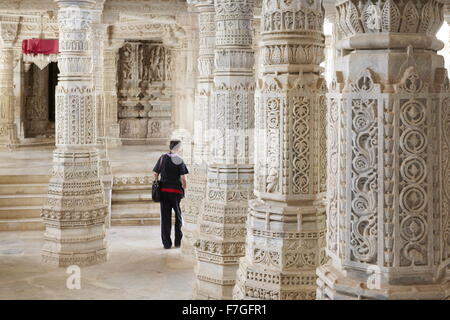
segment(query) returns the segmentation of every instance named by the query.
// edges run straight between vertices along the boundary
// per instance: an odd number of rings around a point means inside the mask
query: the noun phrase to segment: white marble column
[[[42,211],[42,215],[46,227],[42,257],[44,262],[58,266],[78,265],[83,266],[104,262],[107,258],[105,235],[105,219],[107,211],[103,186],[99,176],[99,161],[97,147],[96,114],[95,93],[92,74],[93,68],[90,37],[92,17],[92,9],[96,0],[56,0],[59,7],[58,18],[59,28],[60,54],[58,60],[58,66],[60,70],[59,81],[56,91],[56,149],[53,155],[53,169],[49,185],[48,198]]]
[[[389,0],[375,2],[364,0],[355,5],[352,0],[337,2],[337,24],[339,35],[336,47],[343,52],[328,99],[328,144],[327,255],[331,258],[327,264],[317,269],[318,279],[317,299],[446,299],[450,294],[447,265],[450,258],[449,234],[450,230],[450,103],[449,84],[443,58],[435,53],[444,46],[435,36],[443,21],[443,0],[395,1]]]
[[[14,85],[13,81],[14,71],[14,50],[13,46],[17,39],[18,28],[19,24],[19,17],[0,16],[0,147],[13,148],[19,143],[17,135],[17,127],[14,118]]]
[[[182,207],[184,216],[183,227],[183,238],[181,246],[183,253],[194,256],[195,253],[193,245],[198,237],[198,225],[197,220],[203,210],[206,193],[207,176],[207,166],[206,162],[208,153],[207,137],[209,120],[212,107],[212,97],[214,81],[214,61],[215,39],[215,9],[213,0],[196,1],[196,6],[198,10],[199,28],[199,48],[198,69],[199,75],[197,81],[197,85],[195,98],[194,121],[194,142],[191,166],[190,165],[189,185],[186,193],[186,197],[182,202]]]
[[[104,83],[103,84],[105,109],[105,128],[107,148],[116,147],[121,146],[120,133],[120,127],[118,121],[118,99],[117,95],[118,77],[117,78],[118,57],[119,49],[123,46],[123,41],[114,41],[105,45],[103,55],[103,73],[104,71],[103,79]]]
[[[324,70],[319,65],[324,59],[323,15],[321,1],[304,1],[279,3],[275,1],[263,1],[262,16],[262,50],[263,62],[262,77],[258,81],[256,97],[255,190],[257,199],[251,201],[247,224],[246,255],[241,259],[237,282],[233,298],[238,299],[269,299],[292,300],[315,299],[315,268],[325,262],[325,208],[324,204],[326,173],[326,153],[325,120],[326,112],[325,81],[321,74]]]
[[[101,23],[102,16],[103,1],[98,1],[92,13],[91,38],[92,59],[93,67],[92,77],[93,75],[93,82],[95,93],[96,115],[96,119],[97,141],[99,149],[101,166],[102,171],[108,170],[103,162],[106,160],[106,154],[104,138],[106,134],[105,115],[104,86],[104,44],[107,33],[107,25]]]
[[[335,73],[335,64],[338,56],[338,52],[335,48],[336,37],[335,24],[335,15],[328,14],[325,18],[325,25],[332,30],[324,30],[325,34],[325,79],[327,82],[327,86],[331,84]]]
[[[204,209],[199,220],[199,238],[195,244],[198,263],[196,271],[197,279],[194,297],[202,299],[231,299],[239,258],[244,255],[245,237],[245,224],[248,207],[248,201],[253,195],[253,147],[254,111],[254,79],[253,74],[254,56],[252,48],[252,24],[254,0],[215,0],[216,40],[214,82],[214,104],[211,127],[215,134],[212,158],[208,163],[207,178],[207,193]]]
[[[444,12],[444,18],[447,23],[449,27],[448,38],[447,43],[446,45],[448,49],[446,55],[446,60],[447,58],[446,65],[447,71],[450,67],[450,2],[449,2],[445,5]]]
[[[112,186],[113,180],[110,162],[108,158],[108,149],[109,145],[107,140],[106,109],[106,96],[104,88],[104,63],[105,59],[104,52],[104,48],[107,36],[107,25],[102,23],[102,17],[104,0],[97,1],[92,14],[91,42],[92,46],[93,74],[92,72],[95,95],[96,124],[97,140],[97,146],[99,154],[99,173],[103,184],[107,206],[107,216],[105,220],[106,227],[110,227],[111,213]]]

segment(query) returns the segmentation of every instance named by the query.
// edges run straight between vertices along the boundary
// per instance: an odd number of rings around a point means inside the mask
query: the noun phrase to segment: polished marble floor
[[[147,299],[162,299],[166,300],[179,299],[191,299],[194,283],[194,261],[182,255],[180,249],[174,248],[167,250],[162,248],[159,236],[159,226],[142,226],[138,227],[114,227],[108,230],[109,259],[105,264],[81,268],[81,289],[67,289],[66,283],[69,276],[64,268],[57,268],[45,265],[40,262],[40,249],[43,243],[41,231],[6,232],[0,232],[0,299]]]

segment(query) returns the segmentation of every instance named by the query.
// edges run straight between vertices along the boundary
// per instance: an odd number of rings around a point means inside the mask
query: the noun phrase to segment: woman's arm
[[[158,159],[157,163],[153,169],[154,176],[155,180],[158,180],[161,170],[161,166],[162,156]]]

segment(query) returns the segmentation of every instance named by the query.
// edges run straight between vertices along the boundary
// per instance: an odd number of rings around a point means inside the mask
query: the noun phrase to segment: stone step
[[[120,176],[114,177],[115,184],[114,182],[112,193],[112,205],[111,226],[131,226],[154,225],[159,225],[160,217],[160,208],[159,203],[152,202],[151,191],[151,177],[137,175],[135,176]]]
[[[149,192],[151,193],[151,185],[144,185],[140,184],[138,185],[114,185],[113,188],[113,192],[134,191]]]
[[[112,219],[120,220],[121,219],[160,219],[160,214],[159,212],[157,213],[146,213],[126,214],[116,214],[112,216]]]
[[[132,226],[153,225],[159,225],[160,223],[160,219],[158,218],[114,218],[114,215],[111,220],[111,225],[114,226]]]
[[[48,190],[48,184],[40,183],[31,183],[29,184],[0,184],[0,195],[6,195],[31,194],[45,194]]]
[[[159,203],[151,202],[128,203],[123,203],[119,202],[121,203],[116,203],[112,204],[112,210],[114,215],[114,211],[121,212],[152,212],[159,211],[160,206]]]
[[[126,192],[113,192],[112,197],[112,203],[131,202],[143,202],[141,201],[147,202],[151,202],[152,200],[151,193],[145,193],[137,191],[128,191]]]
[[[12,207],[0,207],[0,219],[21,219],[40,218],[40,215],[42,210],[42,206],[16,206]]]
[[[39,206],[44,204],[46,197],[47,199],[47,194],[14,194],[12,195],[0,195],[0,207],[24,206]]]
[[[50,179],[50,175],[30,175],[25,174],[21,175],[0,175],[0,185],[5,184],[48,184]]]
[[[34,218],[32,219],[0,219],[0,231],[17,231],[38,230],[44,230],[45,228],[43,222],[41,218]]]

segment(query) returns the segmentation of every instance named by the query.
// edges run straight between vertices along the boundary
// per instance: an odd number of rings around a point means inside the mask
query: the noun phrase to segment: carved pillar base
[[[105,227],[110,229],[111,223],[112,202],[112,195],[113,177],[111,173],[109,175],[105,175],[101,177],[101,180],[103,185],[105,197],[106,207]],[[108,160],[108,165],[110,165],[110,163]]]
[[[112,190],[113,178],[112,174],[111,163],[108,159],[108,152],[107,148],[109,147],[103,140],[102,143],[98,145],[99,159],[100,157],[99,166],[99,172],[100,178],[102,182],[104,190],[106,204],[107,214],[105,221],[105,225],[108,229],[110,227],[112,200]]]
[[[52,176],[49,185],[48,198],[41,215],[43,217],[46,228],[44,237],[45,241],[42,253],[43,262],[62,267],[72,265],[87,266],[105,262],[107,258],[104,223],[107,211],[105,203],[103,186],[98,173],[98,152],[87,149],[70,150],[57,149],[54,153],[54,163]]]
[[[231,299],[240,257],[244,256],[245,242],[245,223],[247,219],[248,201],[253,196],[253,166],[245,165],[236,166],[214,165],[208,168],[208,182],[207,195],[204,210],[198,221],[199,227],[199,238],[195,244],[198,263],[196,272],[197,278],[195,293],[195,299]]]
[[[238,266],[237,264],[227,265],[220,265],[218,264],[200,261],[197,267],[197,279],[194,291],[194,299],[201,300],[231,300],[235,283],[236,274]],[[226,250],[229,244],[222,244],[221,247]]]
[[[354,270],[350,270],[346,272],[342,272],[333,267],[331,262],[318,268],[317,273],[319,277],[318,281],[317,298],[323,300],[353,300],[357,299],[398,300],[442,300],[447,299],[450,295],[450,280],[446,279],[441,276],[432,284],[400,285],[402,284],[382,284],[379,289],[369,288],[372,282],[367,282],[367,273],[363,271],[359,274]]]
[[[15,124],[8,123],[6,124],[0,123],[0,148],[13,149],[17,148],[19,146],[19,142],[17,134],[17,128]]]
[[[262,299],[285,300],[310,300],[315,298],[316,284],[315,268],[326,261],[325,250],[325,208],[322,201],[313,202],[304,204],[296,204],[292,206],[273,201],[252,200],[249,204],[249,216],[247,226],[246,256],[241,259],[233,299]]]
[[[202,164],[195,164],[191,166],[190,171],[189,185],[186,194],[186,198],[182,200],[181,205],[184,217],[182,230],[183,234],[183,237],[181,245],[181,250],[183,254],[194,257],[195,253],[194,244],[198,238],[198,228],[197,221],[203,210],[205,195],[206,195],[207,173],[207,167],[206,162]]]

